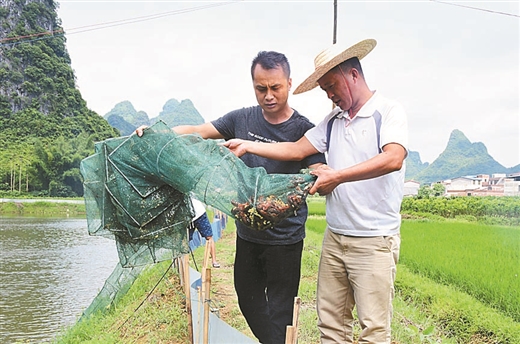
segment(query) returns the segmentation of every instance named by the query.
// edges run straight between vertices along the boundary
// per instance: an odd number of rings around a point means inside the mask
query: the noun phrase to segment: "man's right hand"
[[[143,134],[144,129],[148,127],[147,125],[143,125],[139,127],[135,130],[135,132],[137,135],[137,136],[141,137]]]
[[[222,145],[226,147],[234,154],[238,157],[240,157],[246,153],[247,153],[247,149],[246,145],[250,142],[245,140],[239,139],[232,139],[223,143]]]

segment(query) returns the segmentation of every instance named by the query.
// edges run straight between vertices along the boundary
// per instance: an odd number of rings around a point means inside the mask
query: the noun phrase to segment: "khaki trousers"
[[[353,343],[353,310],[355,305],[362,332],[357,343],[390,343],[392,308],[392,302],[394,295],[394,285],[400,245],[400,236],[379,237],[354,237],[335,234],[327,228],[324,236],[318,275],[317,297],[318,325],[321,335],[321,343]]]

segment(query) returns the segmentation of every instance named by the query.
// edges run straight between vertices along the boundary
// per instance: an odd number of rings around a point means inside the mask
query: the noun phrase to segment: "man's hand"
[[[223,146],[227,147],[229,149],[238,157],[240,157],[246,153],[247,153],[247,145],[248,141],[247,140],[237,139],[232,139],[223,143]]]
[[[149,126],[143,125],[139,127],[135,130],[135,132],[140,138],[143,134],[143,130]]]
[[[313,195],[317,192],[322,196],[331,193],[340,183],[340,177],[338,171],[331,168],[327,165],[321,165],[320,167],[310,172],[313,175],[318,177],[311,189],[309,191],[310,194]]]

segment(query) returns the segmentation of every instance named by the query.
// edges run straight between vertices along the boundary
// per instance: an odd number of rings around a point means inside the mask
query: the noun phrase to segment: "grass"
[[[77,323],[72,327],[67,329],[56,338],[56,343],[66,343],[70,344],[81,343],[188,343],[187,315],[184,309],[185,305],[185,299],[176,270],[169,269],[166,277],[149,296],[149,294],[172,262],[162,262],[144,271],[126,294],[115,307],[103,313],[97,313]]]
[[[315,215],[318,216],[325,216],[326,212],[325,211],[326,206],[325,205],[325,197],[314,195],[316,196],[310,196],[307,198],[308,210],[309,214]]]
[[[34,202],[0,202],[0,215],[19,215],[56,216],[85,216],[86,212],[84,203],[61,203],[45,201],[38,201]]]
[[[401,251],[401,261],[414,272],[427,276],[440,283],[452,285],[512,317],[520,322],[520,229],[513,227],[504,227],[483,225],[476,223],[443,222],[445,223],[405,221],[402,226],[401,232],[403,243]]]
[[[400,316],[399,303],[402,302],[413,307],[418,311],[428,316],[435,329],[455,343],[494,343],[509,344],[520,343],[520,324],[509,317],[452,286],[438,283],[424,276],[411,272],[406,266],[401,264],[398,268],[398,277],[396,281],[397,299],[396,319],[399,320]]]

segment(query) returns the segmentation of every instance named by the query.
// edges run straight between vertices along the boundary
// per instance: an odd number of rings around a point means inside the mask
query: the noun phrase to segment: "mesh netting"
[[[106,281],[103,287],[96,297],[87,308],[83,311],[82,318],[84,319],[97,312],[101,312],[111,307],[114,301],[119,299],[125,295],[140,274],[148,265],[139,266],[130,268],[123,268],[119,262],[113,271]]]
[[[308,173],[296,174],[267,174],[264,168],[249,168],[225,147],[212,140],[205,140],[197,135],[177,135],[162,122],[146,129],[142,138],[132,134],[108,155],[109,162],[142,197],[146,197],[158,187],[168,186],[185,194],[192,192],[197,199],[222,211],[254,229],[264,230],[291,216],[303,203],[315,178]]]
[[[222,211],[251,228],[258,230],[268,229],[293,214],[303,203],[314,180],[313,176],[303,170],[301,174],[267,174],[264,168],[249,168],[225,147],[212,140],[205,140],[197,135],[177,135],[161,121],[146,129],[142,137],[134,135],[106,140],[95,145],[95,154],[81,161],[80,170],[84,180],[84,193],[89,234],[110,237],[116,241],[121,268],[133,268],[180,256],[189,252],[187,228],[194,215],[190,200],[191,194],[204,203]],[[120,281],[133,279],[123,275],[125,269],[115,270],[98,296],[97,306],[90,306],[89,310],[103,308],[115,294],[111,286],[115,285],[121,288]]]
[[[166,250],[171,252],[170,259],[189,252],[186,231],[187,225],[191,222],[192,212],[189,197],[167,185],[155,185],[144,181],[141,185],[147,184],[146,193],[142,194],[133,187],[115,165],[110,162],[110,154],[128,139],[118,138],[104,141],[96,144],[96,153],[81,162],[81,172],[84,179],[84,196],[86,204],[88,230],[91,235],[109,236],[115,238],[120,262],[123,267],[130,267],[143,265],[160,261],[157,257],[164,256],[161,251]]]

